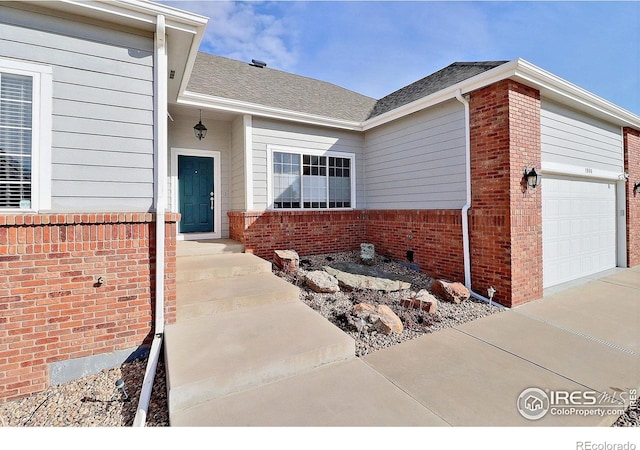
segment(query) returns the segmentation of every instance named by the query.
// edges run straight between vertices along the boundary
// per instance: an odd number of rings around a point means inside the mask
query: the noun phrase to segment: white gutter
[[[494,306],[504,309],[504,307],[477,293],[472,290],[471,275],[471,268],[470,264],[471,260],[470,251],[468,218],[468,211],[471,206],[471,173],[470,118],[469,102],[463,97],[460,88],[455,92],[455,98],[464,105],[465,115],[465,154],[466,176],[466,202],[461,211],[463,242],[463,249],[464,269],[465,285],[473,297]],[[492,292],[488,295],[492,297],[495,290],[491,287]]]
[[[314,125],[345,129],[355,131],[362,131],[362,122],[338,119],[291,110],[273,107],[237,100],[218,97],[188,91],[182,93],[177,100],[178,104],[186,105],[204,109],[212,109],[239,114],[258,116],[282,120],[292,121]]]
[[[156,252],[155,295],[156,301],[154,335],[145,373],[133,426],[142,428],[145,424],[156,370],[162,344],[164,328],[164,309],[165,219],[167,158],[167,119],[168,115],[167,92],[168,85],[167,76],[168,61],[167,57],[165,19],[164,15],[157,15],[155,41],[155,69],[154,73],[155,85],[154,93],[155,101],[155,134],[154,138],[156,196],[154,200],[156,212]]]

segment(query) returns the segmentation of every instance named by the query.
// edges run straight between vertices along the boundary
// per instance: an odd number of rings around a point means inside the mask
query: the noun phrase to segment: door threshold
[[[199,240],[216,239],[220,239],[221,237],[220,233],[216,233],[210,232],[212,233],[179,233],[177,236],[177,240]]]

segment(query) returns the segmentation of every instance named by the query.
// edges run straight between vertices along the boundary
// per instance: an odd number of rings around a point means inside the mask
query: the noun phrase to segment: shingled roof
[[[247,63],[205,53],[199,52],[186,90],[198,93],[257,104],[270,107],[344,120],[360,122],[365,121],[375,105],[376,100],[330,83],[269,68],[259,68]]]
[[[369,117],[370,118],[380,115],[444,89],[465,80],[501,65],[509,61],[488,61],[486,62],[456,62],[440,70],[417,81],[394,92],[378,100]]]
[[[503,64],[508,61],[468,62],[456,62],[426,77],[396,91],[378,100],[357,93],[330,83],[277,70],[266,67],[262,68],[243,62],[205,53],[199,52],[197,56],[187,89],[192,92],[286,110],[306,113],[335,119],[362,122],[412,102]]]

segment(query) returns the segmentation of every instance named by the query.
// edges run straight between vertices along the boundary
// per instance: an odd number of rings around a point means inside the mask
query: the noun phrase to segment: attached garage
[[[620,263],[617,212],[621,208],[624,213],[624,191],[618,194],[620,187],[624,188],[622,131],[620,127],[549,101],[543,101],[541,111],[541,153],[544,176],[541,187],[542,191],[543,288],[545,288],[591,275],[616,267]]]
[[[545,178],[542,187],[543,266],[543,287],[548,287],[587,276],[616,267],[617,262],[616,215],[616,183],[612,181],[549,176]]]

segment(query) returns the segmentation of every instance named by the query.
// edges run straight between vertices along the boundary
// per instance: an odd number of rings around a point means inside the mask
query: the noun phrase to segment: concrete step
[[[355,341],[302,302],[289,302],[241,310],[177,322],[166,327],[164,344],[169,410],[170,417],[177,412],[211,400],[305,372],[327,364],[355,357]]]
[[[176,277],[178,283],[189,282],[211,279],[217,279],[256,274],[261,273],[271,273],[272,263],[264,260],[252,254],[240,253],[228,253],[230,254],[206,255],[182,257],[177,258],[177,272]]]
[[[281,303],[299,300],[299,289],[295,286],[270,273],[260,273],[251,276],[204,280],[188,283],[180,283],[177,290],[177,317],[179,321],[195,318],[206,315],[226,312],[276,303]]]
[[[180,241],[177,242],[177,257],[186,256],[211,255],[215,254],[244,253],[244,245],[234,240],[228,239],[213,239],[209,240],[202,240]]]

